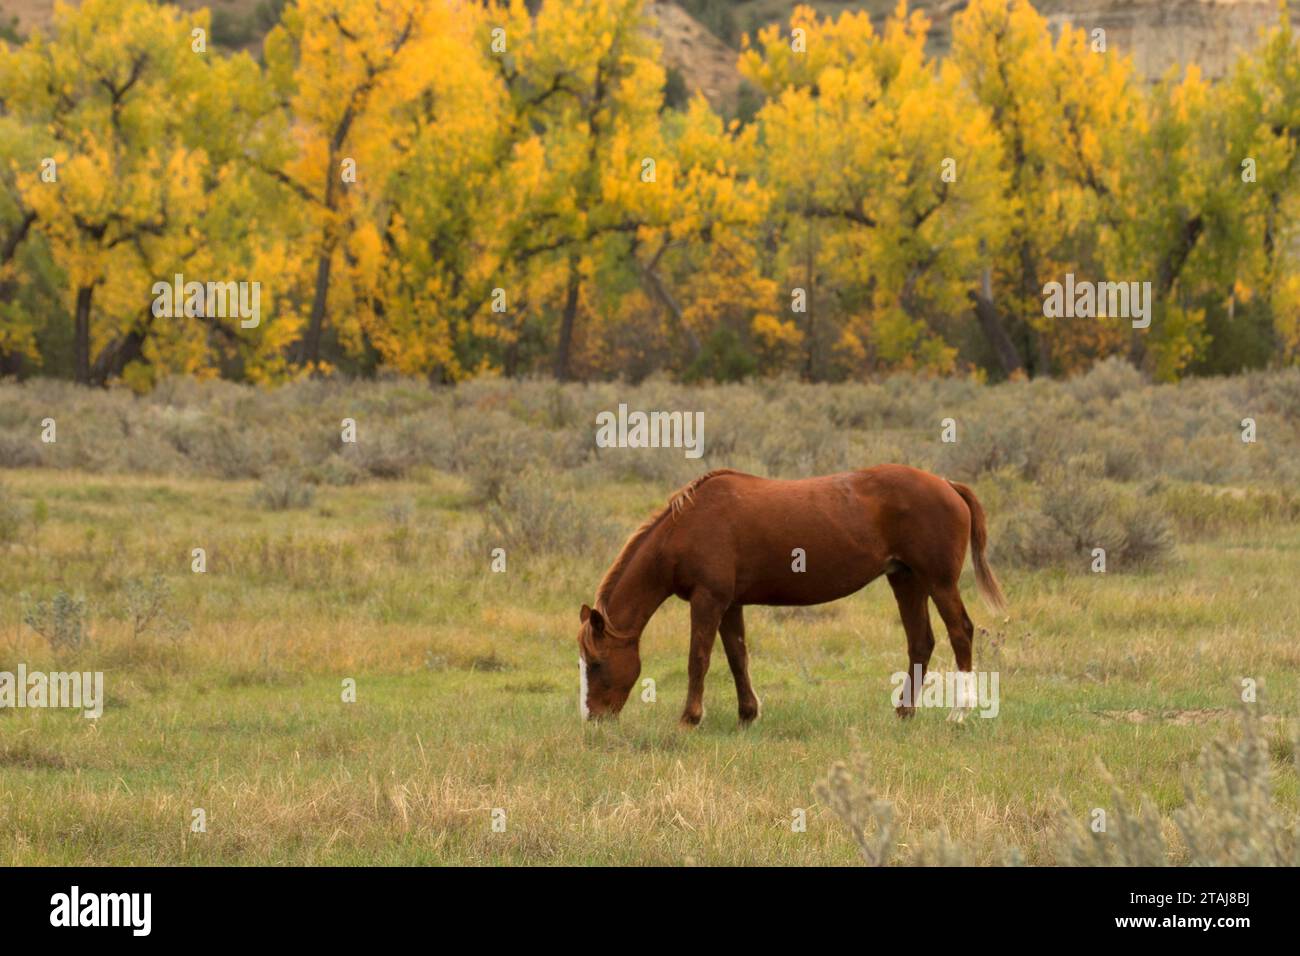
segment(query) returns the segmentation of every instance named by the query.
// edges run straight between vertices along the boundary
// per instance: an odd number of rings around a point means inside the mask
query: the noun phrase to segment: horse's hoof
[[[900,719],[904,719],[913,717],[915,713],[915,707],[910,707],[898,706],[896,709],[896,714]]]
[[[687,730],[696,728],[703,719],[703,711],[699,714],[695,715],[684,713],[679,720],[679,727]]]
[[[742,706],[739,710],[739,722],[742,728],[750,725],[760,718],[761,714],[761,706],[756,700],[752,705],[746,706]]]

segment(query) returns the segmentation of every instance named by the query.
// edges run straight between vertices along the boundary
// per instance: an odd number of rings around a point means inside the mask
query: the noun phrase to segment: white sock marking
[[[579,702],[581,715],[584,720],[589,718],[588,702],[587,704],[588,692],[587,669],[585,661],[580,654],[579,660],[580,674],[580,693]]]

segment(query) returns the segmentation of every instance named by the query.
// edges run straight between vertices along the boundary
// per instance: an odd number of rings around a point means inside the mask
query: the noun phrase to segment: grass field
[[[1063,821],[1113,806],[1112,789],[1147,798],[1177,848],[1173,813],[1197,792],[1196,757],[1212,739],[1235,736],[1243,677],[1263,687],[1273,803],[1292,829],[1300,799],[1288,727],[1300,671],[1300,530],[1291,496],[1188,481],[1115,485],[1166,514],[1177,543],[1157,562],[1095,574],[1054,560],[1035,567],[1006,550],[993,556],[1013,609],[996,619],[963,587],[977,626],[975,668],[1000,672],[1000,715],[953,725],[936,709],[903,723],[894,717],[889,676],[905,666],[905,643],[893,600],[883,581],[838,604],[798,611],[751,609],[747,623],[762,720],[740,731],[732,682],[719,646],[707,683],[705,722],[692,733],[676,727],[686,687],[686,606],[672,600],[648,627],[641,674],[656,681],[656,702],[632,698],[617,724],[584,725],[577,714],[576,618],[622,537],[674,488],[664,478],[552,472],[545,483],[578,511],[559,515],[581,533],[547,548],[510,547],[506,573],[489,568],[494,533],[493,509],[524,509],[507,492],[488,502],[472,475],[415,464],[394,478],[311,483],[301,500],[273,501],[266,479],[62,467],[54,461],[0,471],[10,523],[0,550],[0,670],[103,670],[108,702],[99,721],[59,710],[0,710],[0,864],[320,863],[469,864],[849,864],[862,860],[847,827],[813,790],[838,760],[857,762],[878,796],[893,803],[898,861],[906,861],[926,833],[944,830],[978,862],[1000,862],[1012,846],[1030,863],[1058,862]],[[85,599],[88,640],[80,649],[56,649],[23,620],[34,605],[60,591]],[[1005,519],[1035,487],[1012,467],[973,479],[1004,541],[1016,531]],[[941,635],[933,667],[949,669],[953,654]],[[206,573],[191,572],[193,548],[206,549]],[[194,809],[206,811],[206,832],[191,832]],[[154,616],[134,625],[143,592]],[[346,678],[356,680],[356,703],[341,700]],[[791,828],[795,809],[807,810],[806,832]],[[493,809],[504,810],[505,830],[493,830]]]
[[[1005,624],[980,611],[979,667],[1000,670],[1003,701],[999,718],[951,725],[936,711],[904,724],[892,715],[887,680],[905,653],[892,599],[880,582],[846,602],[807,612],[751,614],[753,670],[766,712],[754,728],[737,730],[734,693],[720,654],[710,680],[706,721],[694,734],[675,727],[686,682],[684,608],[670,605],[647,632],[644,674],[657,680],[657,703],[631,702],[618,726],[583,726],[576,717],[575,608],[602,570],[598,556],[494,574],[468,554],[443,561],[400,551],[384,509],[395,497],[412,501],[414,520],[453,529],[465,524],[454,482],[353,487],[324,493],[311,511],[267,515],[246,507],[253,487],[243,483],[92,478],[26,471],[10,481],[19,494],[47,500],[51,516],[31,551],[10,555],[4,570],[4,663],[56,669],[57,663],[20,619],[16,593],[58,581],[115,583],[171,565],[177,585],[173,601],[195,620],[180,642],[130,634],[126,621],[102,620],[76,666],[105,672],[109,696],[103,719],[37,710],[9,712],[0,723],[0,828],[3,863],[552,862],[848,863],[857,853],[837,819],[815,805],[811,785],[858,745],[910,834],[941,827],[994,853],[1000,840],[1024,847],[1030,862],[1050,862],[1044,843],[1060,793],[1075,812],[1110,804],[1100,760],[1125,790],[1146,793],[1165,811],[1181,803],[1184,772],[1209,738],[1224,731],[1243,674],[1280,689],[1292,685],[1298,666],[1300,528],[1188,546],[1167,571],[1124,580],[1045,574],[1008,575],[1015,611]],[[189,549],[199,540],[214,558],[207,574],[187,574]],[[791,832],[792,809],[809,808],[807,832]],[[207,811],[208,833],[189,832],[194,807]],[[345,676],[358,681],[357,703],[340,701]],[[652,488],[618,489],[633,501],[653,503]],[[491,830],[491,809],[506,810],[506,832]],[[1289,780],[1278,795],[1294,807],[1297,791]],[[935,665],[951,664],[950,650],[941,642]]]

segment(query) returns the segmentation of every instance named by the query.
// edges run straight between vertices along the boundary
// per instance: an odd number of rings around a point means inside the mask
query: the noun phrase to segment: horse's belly
[[[766,576],[747,583],[737,590],[736,603],[785,606],[808,605],[826,603],[851,595],[865,586],[882,572],[879,568],[847,568],[817,573],[810,570],[792,572],[775,576]]]

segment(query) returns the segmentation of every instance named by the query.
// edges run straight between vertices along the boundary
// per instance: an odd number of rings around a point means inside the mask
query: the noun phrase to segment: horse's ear
[[[593,639],[601,639],[604,635],[605,620],[603,616],[599,611],[592,608],[585,604],[583,604],[580,611],[580,619],[583,624],[589,625],[591,635]]]

